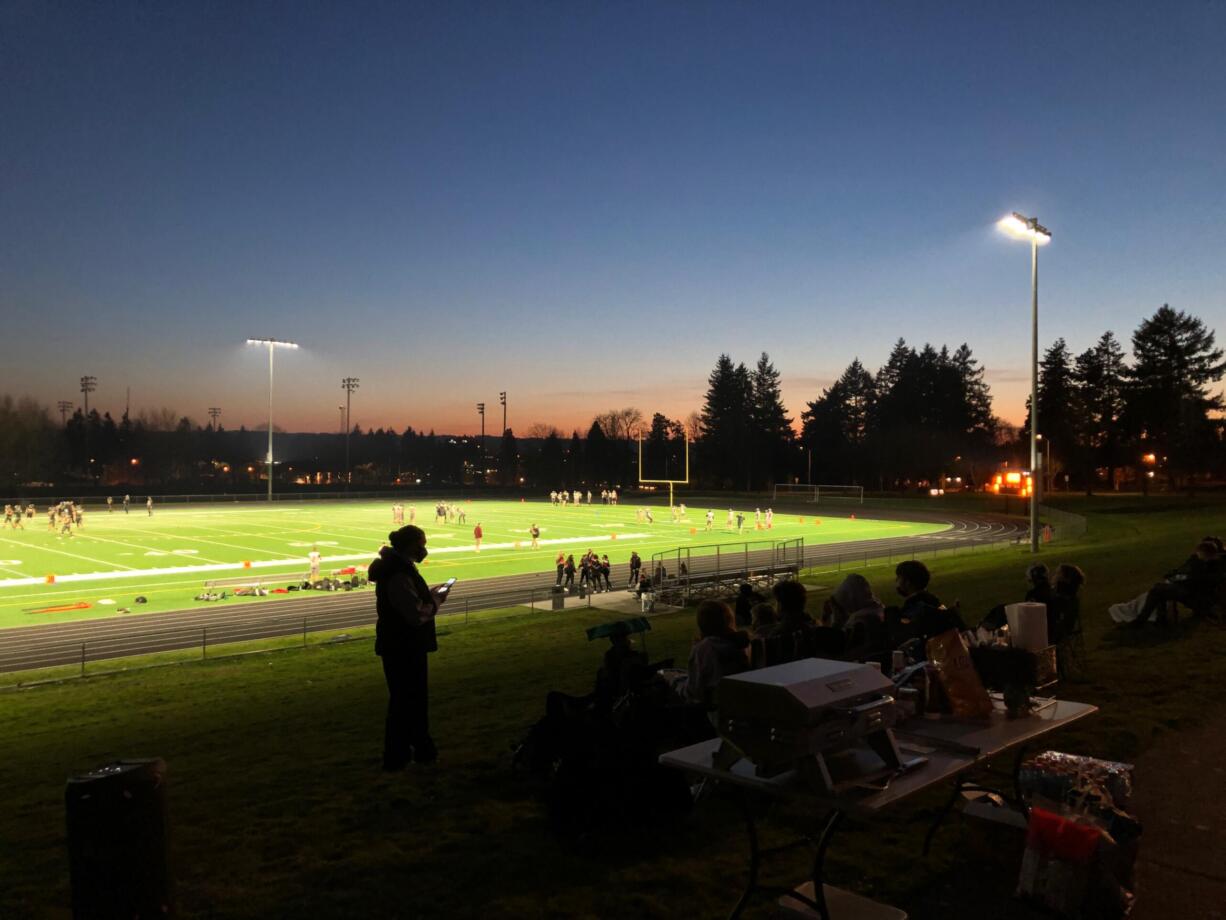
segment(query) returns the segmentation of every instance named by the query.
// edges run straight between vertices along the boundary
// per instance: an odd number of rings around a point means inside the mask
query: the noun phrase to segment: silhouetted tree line
[[[1015,431],[995,417],[984,372],[967,345],[913,348],[899,338],[884,365],[871,373],[857,358],[801,412],[799,437],[782,401],[779,372],[764,352],[751,368],[721,354],[710,375],[702,409],[681,420],[628,407],[597,413],[584,435],[537,423],[518,438],[512,430],[485,439],[406,430],[354,428],[348,435],[352,486],[494,484],[546,490],[632,485],[644,479],[682,479],[688,440],[691,483],[707,487],[754,490],[789,480],[859,484],[888,491],[959,476],[969,488],[982,485],[1002,460],[1028,465],[1028,426]],[[1076,356],[1060,338],[1047,349],[1040,367],[1039,424],[1055,484],[1090,490],[1132,479],[1147,487],[1151,472],[1174,487],[1189,486],[1203,476],[1226,477],[1222,395],[1212,390],[1226,372],[1222,351],[1203,321],[1164,305],[1133,332],[1131,361],[1111,331]],[[0,490],[13,496],[29,483],[157,486],[189,491],[255,490],[263,474],[267,431],[202,426],[165,408],[115,420],[107,413],[77,411],[63,423],[35,400],[2,396],[0,411]],[[336,486],[345,478],[345,434],[276,433],[276,479],[286,484],[305,477]]]

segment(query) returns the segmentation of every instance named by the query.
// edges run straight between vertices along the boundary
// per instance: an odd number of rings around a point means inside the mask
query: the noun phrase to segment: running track
[[[199,608],[124,618],[69,622],[0,630],[0,672],[49,667],[175,650],[323,631],[342,630],[373,624],[375,617],[373,589],[352,592],[312,594],[291,600]],[[982,514],[947,515],[867,510],[857,513],[860,517],[896,520],[937,521],[948,524],[947,530],[931,534],[805,547],[805,566],[897,557],[1022,539],[1027,533],[1025,523],[1015,518]],[[545,572],[476,580],[456,585],[441,619],[470,611],[508,606],[546,597],[555,580],[552,568]],[[614,585],[624,585],[629,577],[626,565],[615,566],[612,577]],[[770,550],[750,554],[751,564],[770,563]]]

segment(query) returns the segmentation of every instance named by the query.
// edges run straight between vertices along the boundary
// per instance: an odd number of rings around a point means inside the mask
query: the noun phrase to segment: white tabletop
[[[934,721],[914,718],[899,728],[906,733],[897,743],[904,757],[922,755],[928,762],[892,778],[884,790],[852,788],[833,796],[821,793],[806,784],[795,770],[768,777],[756,776],[754,764],[742,757],[727,770],[713,765],[714,756],[721,743],[720,739],[712,739],[660,755],[659,762],[663,765],[724,781],[771,795],[801,796],[854,813],[872,813],[957,775],[1014,746],[1028,742],[1096,712],[1097,706],[1059,700],[1053,705],[1025,717],[1009,719],[1001,708],[996,709],[989,720],[977,722]],[[925,745],[920,735],[979,749],[979,753],[955,752]],[[856,754],[864,759],[866,767],[880,766],[872,752],[865,750]]]

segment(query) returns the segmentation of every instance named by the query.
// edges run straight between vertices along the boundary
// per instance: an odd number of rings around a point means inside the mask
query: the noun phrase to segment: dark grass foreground
[[[712,917],[726,914],[742,879],[744,844],[740,819],[732,800],[718,794],[678,824],[606,837],[577,846],[554,839],[531,787],[509,772],[509,747],[541,713],[547,689],[587,692],[604,644],[585,641],[583,627],[611,618],[596,611],[492,617],[449,631],[432,661],[434,729],[443,755],[437,769],[388,778],[377,769],[385,688],[368,641],[165,667],[0,693],[0,918],[67,916],[68,887],[63,805],[64,778],[119,757],[158,755],[169,763],[173,869],[181,915],[208,917]],[[1106,499],[1076,508],[1091,513],[1090,532],[1081,543],[1045,550],[1048,562],[1077,562],[1089,576],[1084,601],[1092,682],[1064,688],[1064,695],[1102,705],[1104,713],[1055,738],[1060,749],[1126,759],[1211,713],[1226,689],[1226,631],[1209,624],[1187,624],[1173,633],[1118,633],[1106,622],[1106,603],[1133,596],[1184,557],[1202,534],[1226,532],[1226,505]],[[1007,891],[1012,868],[1006,859],[996,882],[977,830],[948,825],[927,864],[918,855],[925,821],[940,803],[939,794],[867,826],[850,826],[836,842],[829,865],[831,880],[912,910],[914,916],[1006,916],[994,899]],[[1012,550],[932,561],[935,589],[948,603],[959,598],[970,620],[997,601],[1017,599],[1028,554]],[[653,659],[673,654],[683,664],[694,629],[689,614],[657,617],[649,638]],[[800,853],[773,874],[781,884],[800,881],[807,863]],[[893,586],[886,566],[865,570],[884,598]],[[812,581],[830,588],[836,575],[817,573]],[[751,916],[770,915],[764,903]]]

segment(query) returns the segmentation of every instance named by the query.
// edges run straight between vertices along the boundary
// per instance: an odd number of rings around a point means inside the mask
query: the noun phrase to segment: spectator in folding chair
[[[838,658],[844,650],[846,638],[841,630],[817,625],[806,611],[807,591],[802,583],[792,580],[777,582],[772,590],[778,607],[779,621],[764,638],[764,666],[771,666],[810,657]]]
[[[749,638],[747,634],[736,629],[732,610],[722,601],[707,600],[698,606],[696,616],[699,635],[692,648],[688,664],[688,680],[685,693],[690,701],[701,705],[712,712],[717,704],[716,693],[717,685],[722,677],[747,670]]]

